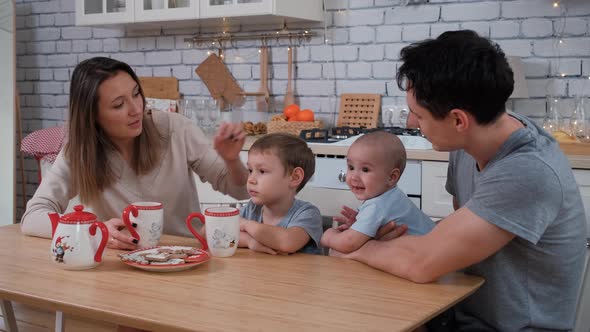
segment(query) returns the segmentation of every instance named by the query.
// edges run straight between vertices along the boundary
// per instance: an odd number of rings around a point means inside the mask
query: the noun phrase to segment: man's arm
[[[310,238],[307,232],[301,227],[291,227],[286,229],[281,227],[264,224],[249,220],[241,219],[241,229],[246,232],[255,240],[263,245],[280,252],[287,253],[293,253],[304,247],[309,242]]]
[[[388,241],[369,241],[358,250],[347,256],[373,267],[403,278],[419,283],[426,283],[431,282],[448,273],[477,263],[494,254],[513,239],[515,235],[500,228],[490,223],[476,215],[467,208],[461,208],[438,223],[436,227],[428,234],[421,236],[413,236],[407,235]]]
[[[329,228],[323,235],[321,239],[321,245],[335,250],[342,253],[349,253],[358,249],[369,240],[372,238],[362,233],[352,229],[348,229],[343,231],[342,232],[333,228]]]

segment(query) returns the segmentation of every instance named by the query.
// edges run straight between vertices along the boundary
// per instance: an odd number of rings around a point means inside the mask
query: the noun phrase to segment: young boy
[[[315,169],[315,159],[312,151],[303,140],[292,135],[275,133],[264,136],[256,141],[249,150],[247,166],[249,171],[247,186],[251,199],[245,207],[241,210],[239,247],[247,247],[253,250],[273,254],[298,252],[316,254],[321,254],[320,241],[322,234],[322,221],[319,209],[311,204],[295,198],[296,194],[301,190],[314,173]]]
[[[346,176],[346,182],[356,198],[365,202],[359,207],[355,222],[349,229],[342,231],[333,228],[326,230],[321,239],[321,245],[343,253],[349,253],[358,249],[366,242],[375,236],[379,228],[391,221],[408,226],[408,233],[418,235],[428,233],[434,226],[432,220],[418,209],[411,201],[396,185],[403,172],[406,162],[406,154],[404,146],[398,137],[385,131],[378,131],[361,136],[350,146],[347,156],[348,169]]]

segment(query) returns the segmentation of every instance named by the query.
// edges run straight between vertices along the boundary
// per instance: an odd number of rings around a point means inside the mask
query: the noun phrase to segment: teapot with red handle
[[[101,263],[103,253],[109,237],[109,233],[107,228],[103,222],[97,221],[97,216],[91,213],[83,211],[84,207],[81,205],[74,206],[74,212],[66,214],[60,217],[57,213],[50,213],[48,214],[52,224],[52,239],[50,252],[53,261],[59,266],[64,269],[71,270],[78,270],[89,269],[95,267]],[[98,227],[101,232],[101,236],[95,236],[97,232]]]

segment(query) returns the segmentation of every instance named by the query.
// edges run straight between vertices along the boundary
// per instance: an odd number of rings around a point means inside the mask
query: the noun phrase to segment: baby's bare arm
[[[344,231],[340,231],[333,228],[329,228],[323,235],[321,239],[321,245],[329,248],[334,249],[342,253],[349,253],[358,249],[366,242],[372,238],[362,233],[352,229],[348,229]]]

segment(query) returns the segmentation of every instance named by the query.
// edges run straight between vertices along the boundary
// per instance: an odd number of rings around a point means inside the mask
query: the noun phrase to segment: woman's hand
[[[223,122],[214,138],[213,143],[215,149],[222,158],[227,162],[231,162],[239,159],[239,154],[245,142],[246,133],[244,132],[241,124],[227,123]]]
[[[119,231],[125,228],[123,221],[119,218],[113,218],[103,223],[107,228],[109,232],[109,239],[107,242],[107,248],[116,249],[132,250],[137,249],[137,245],[138,241],[131,236],[123,233]]]
[[[358,213],[358,211],[351,208],[347,206],[342,206],[342,208],[340,212],[341,216],[335,216],[334,215],[333,220],[338,222],[342,224],[335,228],[339,231],[343,231],[349,229],[356,220],[356,217]]]

